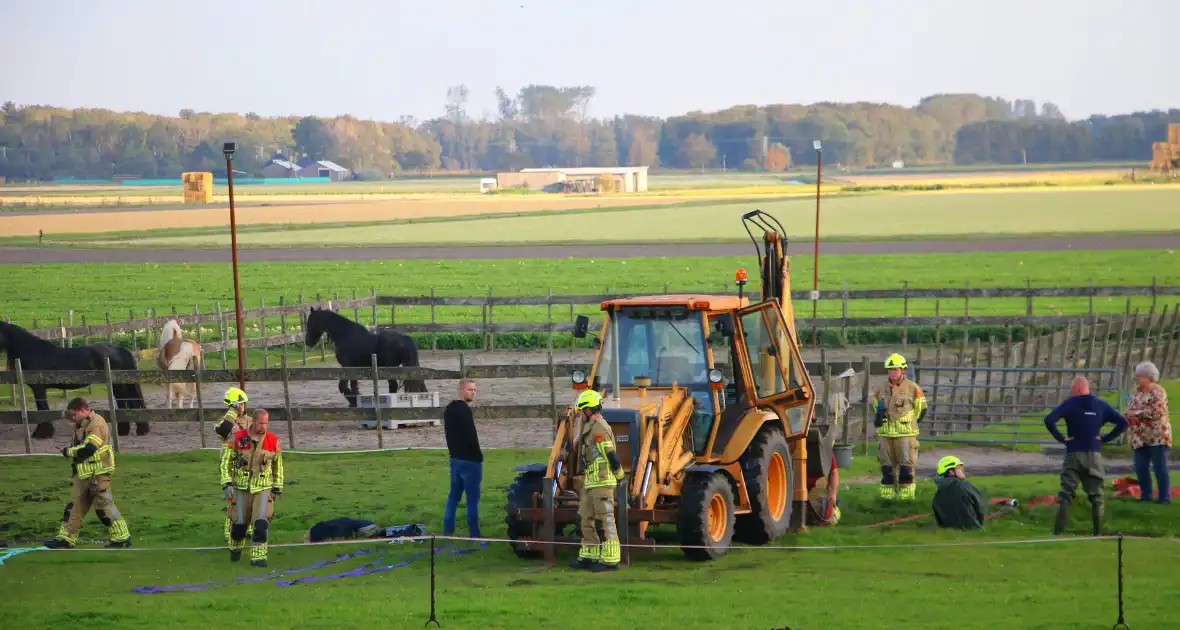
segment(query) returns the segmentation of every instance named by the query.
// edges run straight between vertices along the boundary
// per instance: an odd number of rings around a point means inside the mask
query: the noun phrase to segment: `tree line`
[[[940,94],[926,97],[913,107],[864,102],[734,106],[717,112],[694,111],[664,119],[636,114],[593,119],[586,114],[596,90],[591,86],[528,85],[512,95],[497,87],[495,116],[475,118],[468,113],[469,90],[463,85],[448,88],[442,116],[421,122],[406,116],[393,123],[352,117],[263,117],[256,114],[212,113],[183,110],[176,117],[95,109],[68,109],[7,103],[0,107],[0,174],[11,181],[59,178],[104,179],[121,176],[176,177],[183,171],[211,171],[224,174],[223,141],[237,142],[234,168],[255,175],[274,157],[326,159],[340,163],[362,179],[377,179],[400,173],[428,171],[502,171],[538,166],[595,166],[640,165],[668,168],[728,168],[750,171],[781,171],[798,164],[815,164],[814,139],[822,140],[825,163],[856,167],[886,167],[899,159],[907,164],[1003,164],[1151,159],[1151,143],[1166,140],[1166,124],[1180,121],[1180,108],[1067,121],[1055,105],[966,94]]]

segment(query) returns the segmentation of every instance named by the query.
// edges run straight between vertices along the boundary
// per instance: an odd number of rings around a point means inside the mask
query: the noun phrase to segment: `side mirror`
[[[585,338],[587,335],[589,324],[589,318],[583,315],[578,315],[574,321],[573,337],[578,339]]]

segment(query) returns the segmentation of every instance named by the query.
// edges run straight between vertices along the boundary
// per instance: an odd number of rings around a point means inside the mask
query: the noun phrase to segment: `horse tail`
[[[399,342],[401,358],[401,365],[405,367],[420,367],[418,349],[412,337],[407,334],[401,333],[397,333],[396,338]],[[407,379],[404,382],[406,392],[417,393],[423,393],[427,391],[425,381],[420,379]]]
[[[124,402],[123,408],[134,409],[145,409],[146,405],[140,383],[114,384],[114,392],[117,402]],[[117,365],[112,365],[112,369],[120,369],[134,371],[138,371],[138,365],[135,357],[129,350],[117,346],[116,351]]]

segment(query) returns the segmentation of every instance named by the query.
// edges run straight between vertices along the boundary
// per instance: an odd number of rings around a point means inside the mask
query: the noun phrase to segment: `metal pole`
[[[817,171],[816,194],[816,222],[814,252],[813,271],[813,286],[812,341],[813,349],[817,348],[817,327],[814,322],[817,318],[818,292],[819,246],[820,222],[820,193],[822,174],[822,149],[817,149]]]
[[[232,167],[232,152],[227,151],[226,156],[231,235],[232,261],[235,301],[235,312],[237,332],[238,369],[239,387],[244,391],[246,386],[244,377],[245,363],[246,359],[243,338],[244,332],[238,268],[238,253],[236,233],[236,216],[234,202]]]

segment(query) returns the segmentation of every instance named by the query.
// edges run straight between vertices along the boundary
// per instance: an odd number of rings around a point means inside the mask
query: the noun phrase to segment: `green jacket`
[[[978,489],[966,481],[953,477],[939,477],[935,479],[937,490],[931,506],[939,527],[962,529],[982,529],[986,510],[986,502]]]

